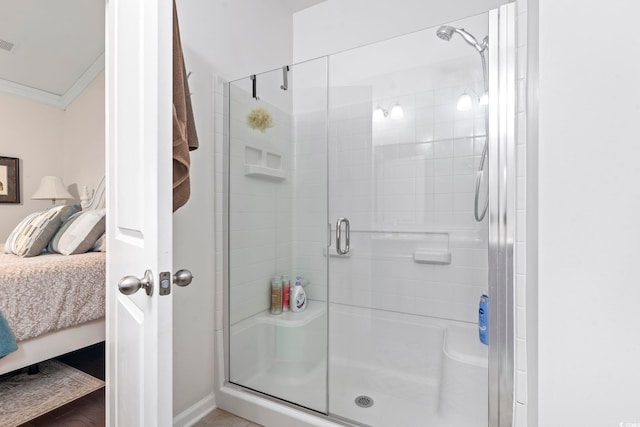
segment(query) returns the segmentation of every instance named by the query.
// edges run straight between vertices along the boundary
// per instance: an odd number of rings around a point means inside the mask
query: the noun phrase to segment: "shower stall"
[[[283,409],[307,418],[295,425],[324,425],[328,422],[368,426],[511,426],[513,370],[513,217],[514,29],[512,8],[506,5],[499,10],[230,82],[226,94],[227,140],[225,144],[225,387],[248,404]],[[286,293],[286,283],[272,293],[273,276],[280,285],[288,279],[292,290],[297,277],[307,296],[306,309],[272,314],[272,304]],[[488,346],[479,339],[479,300],[488,295]]]

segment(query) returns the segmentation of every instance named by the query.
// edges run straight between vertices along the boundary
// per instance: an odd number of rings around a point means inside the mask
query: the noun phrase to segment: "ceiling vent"
[[[10,52],[12,51],[14,47],[14,43],[1,39],[0,40],[0,50],[4,50],[8,52]]]

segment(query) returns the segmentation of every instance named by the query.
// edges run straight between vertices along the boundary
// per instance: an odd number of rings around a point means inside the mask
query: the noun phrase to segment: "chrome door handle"
[[[336,227],[336,252],[341,255],[345,255],[349,253],[350,245],[350,227],[349,220],[341,217],[337,220]],[[343,251],[341,241],[341,236],[342,232],[341,228],[343,223],[345,224],[345,247]]]
[[[191,283],[193,279],[193,275],[190,271],[185,269],[181,269],[174,274],[173,279],[173,283],[178,286],[183,287],[187,286]]]
[[[120,292],[125,295],[131,295],[136,293],[139,289],[144,288],[147,295],[151,296],[153,292],[153,276],[151,270],[146,270],[142,280],[134,276],[125,276],[119,281],[118,286]]]

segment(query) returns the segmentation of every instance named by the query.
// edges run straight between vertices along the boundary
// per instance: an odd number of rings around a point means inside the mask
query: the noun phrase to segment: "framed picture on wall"
[[[0,203],[20,203],[19,178],[19,158],[5,157],[0,156]]]

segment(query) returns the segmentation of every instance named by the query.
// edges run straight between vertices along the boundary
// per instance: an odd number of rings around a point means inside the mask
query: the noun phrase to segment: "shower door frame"
[[[488,174],[489,188],[489,258],[490,332],[488,380],[488,427],[513,427],[515,374],[514,367],[514,328],[515,320],[514,305],[516,192],[515,124],[516,110],[516,29],[515,3],[509,3],[488,11],[490,38],[498,41],[497,47],[489,50],[489,70],[495,70],[489,76],[490,95],[489,104]],[[222,167],[223,187],[222,208],[223,300],[223,351],[218,352],[225,363],[219,363],[219,372],[225,375],[220,383],[221,401],[229,404],[224,406],[245,417],[255,415],[255,410],[243,411],[243,402],[259,405],[267,418],[276,417],[280,419],[294,417],[291,409],[301,413],[301,425],[320,425],[310,420],[309,415],[317,418],[319,423],[330,421],[336,425],[353,426],[344,420],[312,410],[230,382],[229,339],[229,228],[229,121],[229,82],[224,83],[223,118],[223,154]],[[259,404],[260,399],[275,405]],[[501,307],[493,311],[491,307]]]
[[[509,3],[489,12],[490,38],[498,40],[497,47],[489,50],[489,70],[495,70],[489,76],[490,96],[489,103],[489,174],[489,296],[489,370],[488,393],[489,427],[509,427],[513,425],[514,403],[514,322],[514,294],[515,258],[514,254],[516,207],[515,115],[516,111],[516,52],[515,3]]]

